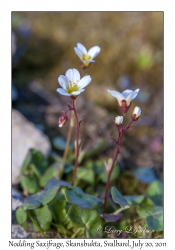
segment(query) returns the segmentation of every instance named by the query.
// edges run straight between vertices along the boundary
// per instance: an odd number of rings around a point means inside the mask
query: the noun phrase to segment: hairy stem
[[[76,142],[75,149],[75,157],[76,155],[75,162],[73,176],[72,181],[73,186],[76,178],[76,174],[78,166],[79,150],[79,133],[80,125],[79,123],[77,114],[75,106],[75,101],[73,98],[73,108],[75,116],[76,124],[76,140],[75,144]]]

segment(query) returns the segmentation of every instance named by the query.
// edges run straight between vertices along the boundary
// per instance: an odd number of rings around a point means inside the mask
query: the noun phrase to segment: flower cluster
[[[89,75],[84,75],[85,69],[90,66],[91,63],[95,62],[93,59],[99,54],[101,50],[99,46],[95,46],[91,48],[87,51],[84,45],[77,43],[77,47],[74,47],[75,52],[78,56],[80,58],[83,77],[81,78],[78,70],[73,68],[66,71],[65,75],[61,75],[58,77],[58,81],[61,87],[57,89],[57,92],[62,95],[70,97],[72,100],[72,105],[67,104],[68,108],[60,117],[58,121],[58,126],[61,127],[68,121],[67,113],[72,110],[74,112],[76,123],[76,132],[75,151],[76,153],[74,170],[72,182],[74,184],[76,176],[76,173],[78,165],[78,159],[80,150],[79,138],[79,134],[80,124],[83,119],[79,120],[76,109],[75,100],[82,92],[84,92],[85,88],[92,80]],[[125,127],[123,127],[124,119],[125,116],[131,106],[132,102],[137,96],[139,92],[139,88],[134,91],[127,89],[121,93],[115,90],[108,90],[108,91],[112,96],[116,98],[119,108],[122,113],[122,116],[116,116],[114,123],[118,130],[118,138],[111,137],[115,142],[117,147],[115,155],[113,161],[105,162],[105,165],[108,177],[106,185],[105,194],[105,198],[104,209],[106,205],[109,186],[111,175],[115,165],[117,157],[120,152],[120,148],[122,140],[122,136],[124,132],[128,130],[133,122],[138,120],[141,114],[141,110],[139,107],[135,107],[132,113],[130,123]]]
[[[112,96],[116,98],[120,109],[122,113],[122,114],[126,114],[131,105],[133,99],[138,95],[139,89],[134,90],[136,91],[128,90],[128,89],[126,90],[121,93],[117,91],[113,90],[108,90],[108,91]]]
[[[140,89],[137,89],[134,91],[127,89],[121,93],[117,91],[113,90],[108,90],[108,91],[111,95],[117,99],[117,102],[120,109],[123,115],[125,116],[125,115],[128,111],[131,105],[132,101],[138,94]],[[136,106],[132,113],[132,121],[137,121],[139,118],[142,112],[140,108]],[[123,125],[124,117],[122,116],[117,116],[115,119],[115,125],[119,127],[119,126]]]

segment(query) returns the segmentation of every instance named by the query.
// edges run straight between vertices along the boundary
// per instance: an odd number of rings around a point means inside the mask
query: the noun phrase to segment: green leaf
[[[152,211],[151,210],[154,206],[155,205],[143,204],[145,205],[141,205],[137,210],[137,214],[138,212],[139,216],[145,219],[146,217],[150,215],[150,212],[148,211]]]
[[[113,170],[111,177],[111,182],[117,179],[120,173],[119,167],[116,165]],[[107,173],[105,168],[104,166],[100,175],[100,178],[103,183],[106,183],[107,181]]]
[[[50,202],[55,196],[59,188],[60,187],[54,186],[49,189],[45,190],[44,189],[43,196],[39,197],[39,202],[40,202],[44,205]]]
[[[31,210],[37,208],[43,204],[39,201],[40,199],[41,198],[42,198],[44,191],[40,191],[40,192],[34,195],[31,195],[27,197],[24,199],[23,208],[26,210]]]
[[[55,196],[58,190],[58,187],[52,187],[49,189],[40,191],[40,192],[34,195],[29,196],[25,198],[24,203],[23,205],[24,209],[29,210],[34,209],[42,205],[44,205],[50,202]]]
[[[140,217],[144,218],[148,227],[153,230],[158,231],[162,231],[163,229],[163,207],[161,206],[150,207],[146,206],[147,207],[144,207],[137,209],[137,211]]]
[[[157,180],[153,182],[148,186],[148,187],[146,191],[146,193],[149,197],[162,196],[163,194],[163,185],[161,181]]]
[[[59,170],[58,163],[55,163],[47,169],[42,177],[41,177],[39,182],[41,187],[44,187],[47,183],[47,182],[53,178],[58,176],[59,172]]]
[[[84,167],[81,167],[77,169],[77,177],[76,181],[79,180],[85,181],[90,184],[93,184],[94,182],[95,177],[94,175],[94,171],[93,173],[92,169]]]
[[[125,199],[117,189],[116,187],[112,187],[111,189],[111,193],[113,201],[118,204],[122,207],[129,206],[126,200]]]
[[[102,230],[97,230],[103,228],[102,220],[101,219],[98,213],[94,210],[86,210],[76,206],[72,205],[69,209],[68,211],[68,215],[70,219],[76,226],[85,228],[85,236],[88,238],[102,237]]]
[[[21,174],[24,174],[27,168],[31,161],[32,157],[31,151],[29,151],[26,157],[23,162],[21,169]]]
[[[76,188],[76,189],[73,190],[65,189],[64,192],[66,200],[70,203],[78,206],[85,209],[93,209],[99,205],[99,203],[102,203],[102,201],[98,198],[94,196],[90,195],[88,195],[84,193]]]
[[[68,182],[56,179],[53,179],[49,181],[45,187],[45,190],[50,189],[50,188],[55,186],[58,187],[62,187],[63,186],[73,188],[73,186],[69,183]]]
[[[25,175],[27,176],[23,176],[22,179],[21,184],[23,188],[23,189],[27,189],[27,191],[31,194],[33,194],[37,192],[37,190],[38,192],[40,188],[38,182],[38,181],[35,175]]]
[[[151,198],[154,203],[155,204],[159,206],[159,205],[161,206],[163,202],[163,185],[161,181],[157,180],[155,181],[149,185],[146,191],[146,194]]]
[[[163,231],[163,212],[159,212],[159,213],[152,215],[149,216],[145,218],[146,223],[150,229],[157,231]]]
[[[24,207],[19,207],[16,211],[16,218],[18,223],[21,224],[22,224],[26,221],[27,217],[26,211],[22,208]]]
[[[72,171],[73,171],[74,167],[73,165],[66,163],[63,170],[63,173],[67,174],[68,173]]]
[[[63,186],[72,187],[72,185],[64,181],[62,181],[57,179],[53,179],[49,181],[43,190],[34,195],[31,195],[25,198],[23,206],[25,210],[30,210],[40,207],[38,206],[44,205],[48,203],[52,200],[53,200],[56,195],[59,188]]]
[[[41,176],[37,168],[34,164],[30,164],[30,168],[34,174],[35,174],[38,179],[41,177]]]
[[[61,225],[65,225],[69,222],[69,218],[67,214],[66,206],[67,202],[65,201],[61,202],[57,201],[58,202],[54,202],[51,204],[49,204],[49,207],[52,213],[53,218],[55,222],[61,224]]]
[[[124,197],[130,206],[133,205],[138,205],[139,204],[144,200],[145,196],[143,195],[140,195],[136,196],[124,196]]]
[[[41,207],[34,210],[34,212],[36,216],[38,222],[42,230],[45,231],[49,229],[50,227],[50,225],[52,221],[52,215],[47,205],[45,205]]]
[[[85,209],[92,209],[97,205],[95,204],[94,206],[94,203],[92,203],[81,198],[73,191],[71,190],[65,189],[65,196],[66,200],[70,203],[78,206]]]
[[[44,155],[39,151],[33,149],[31,150],[32,154],[32,157],[31,164],[34,164],[39,172],[41,176],[44,173],[48,166],[48,164],[47,160],[46,160]]]

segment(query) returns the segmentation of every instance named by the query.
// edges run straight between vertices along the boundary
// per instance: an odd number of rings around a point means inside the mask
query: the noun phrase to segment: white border
[[[11,113],[11,11],[78,11],[164,11],[164,37],[165,44],[164,57],[164,89],[165,93],[164,96],[165,100],[164,118],[165,124],[164,143],[165,151],[164,149],[165,197],[164,205],[165,207],[165,229],[164,240],[157,240],[168,243],[167,249],[173,249],[174,225],[174,200],[175,166],[174,162],[175,148],[174,139],[174,115],[174,99],[175,101],[174,93],[175,79],[174,81],[175,63],[175,57],[174,53],[175,49],[175,27],[174,0],[162,1],[158,0],[136,1],[132,0],[124,1],[101,1],[90,0],[85,2],[79,1],[61,1],[57,0],[43,1],[37,1],[7,0],[0,3],[0,30],[1,34],[0,43],[1,52],[0,81],[1,86],[0,99],[1,104],[0,107],[1,127],[0,131],[1,149],[1,165],[1,178],[0,182],[1,192],[0,234],[1,238],[1,248],[5,250],[8,245],[8,241],[11,237],[11,200],[10,196],[11,192]]]

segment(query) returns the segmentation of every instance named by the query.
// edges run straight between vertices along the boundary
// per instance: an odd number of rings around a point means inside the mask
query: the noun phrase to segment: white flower
[[[140,89],[136,89],[135,91],[129,90],[128,89],[126,90],[121,93],[117,91],[113,90],[108,90],[109,93],[117,99],[118,103],[119,106],[123,114],[127,114],[126,113],[128,110],[130,106],[133,99],[137,96]]]
[[[77,43],[77,47],[74,47],[75,52],[83,63],[85,67],[88,67],[91,62],[96,62],[93,59],[99,54],[101,49],[100,48],[99,46],[95,46],[91,48],[87,51],[87,50],[81,43]]]
[[[124,118],[123,116],[117,116],[115,119],[115,125],[120,126],[123,124]]]
[[[141,115],[142,112],[140,107],[135,107],[132,113],[132,118],[134,121],[138,120]]]
[[[58,88],[57,91],[58,92],[62,95],[69,96],[73,96],[75,97],[81,94],[85,89],[84,89],[91,81],[92,80],[90,76],[88,75],[84,76],[81,80],[80,78],[80,74],[78,70],[74,69],[70,69],[66,71],[65,76],[64,75],[60,75],[58,78],[58,81],[62,88]]]

